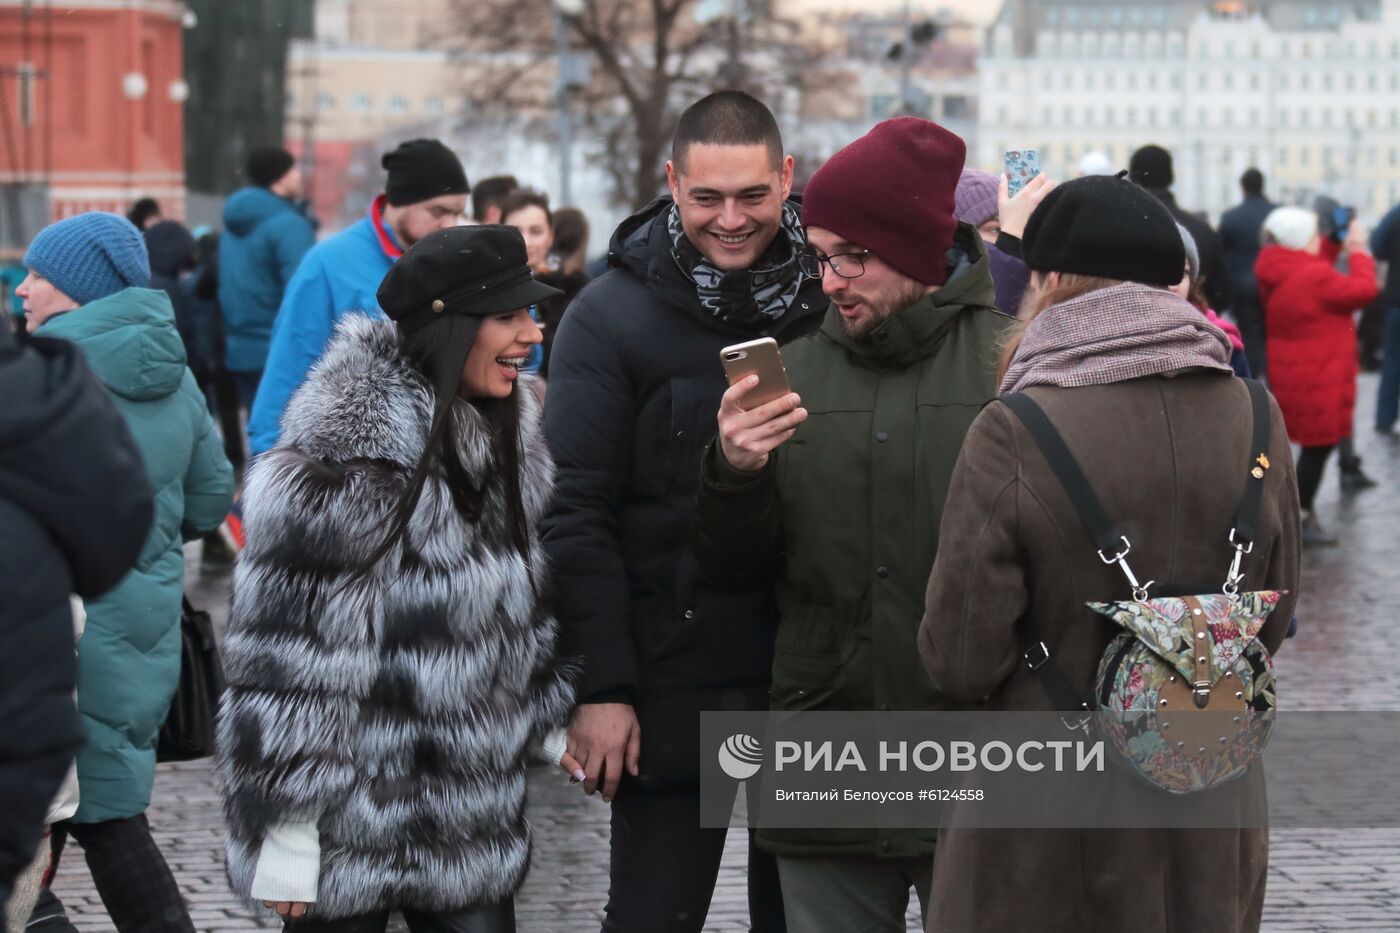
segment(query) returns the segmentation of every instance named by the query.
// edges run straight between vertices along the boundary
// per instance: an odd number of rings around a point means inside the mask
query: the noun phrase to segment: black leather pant
[[[433,913],[405,909],[402,913],[411,933],[515,933],[516,927],[513,899],[498,904],[472,908],[450,913]],[[285,933],[385,933],[390,917],[390,911],[337,919],[286,920],[284,924]]]

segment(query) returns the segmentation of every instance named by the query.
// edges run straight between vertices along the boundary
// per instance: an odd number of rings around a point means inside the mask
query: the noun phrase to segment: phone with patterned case
[[[1007,150],[1005,154],[1005,172],[1008,178],[1008,188],[1009,196],[1013,197],[1030,181],[1040,174],[1040,163],[1038,150],[1033,149]]]

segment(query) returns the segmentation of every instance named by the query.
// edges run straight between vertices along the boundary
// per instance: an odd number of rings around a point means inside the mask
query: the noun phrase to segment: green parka
[[[712,583],[729,586],[775,585],[781,611],[770,696],[773,710],[924,710],[950,707],[934,689],[918,657],[916,640],[948,485],[965,434],[985,403],[995,396],[1000,342],[1013,319],[997,312],[986,247],[974,230],[962,223],[955,242],[966,257],[943,287],[883,321],[863,342],[844,336],[838,310],[830,307],[820,332],[784,348],[785,367],[810,416],[758,475],[739,474],[727,466],[714,442],[705,454],[692,534],[697,559]],[[878,831],[760,830],[760,842],[779,854],[925,855],[934,851],[935,829]]]
[[[45,321],[36,334],[75,342],[111,394],[139,447],[155,497],[155,520],[135,568],[109,594],[86,604],[87,625],[78,647],[78,699],[86,740],[77,760],[81,796],[75,822],[90,823],[130,817],[146,811],[154,780],[155,740],[177,686],[180,670],[180,613],[184,580],[183,541],[217,528],[227,513],[233,490],[232,472],[202,396],[189,370],[169,299],[163,291],[130,288]]]

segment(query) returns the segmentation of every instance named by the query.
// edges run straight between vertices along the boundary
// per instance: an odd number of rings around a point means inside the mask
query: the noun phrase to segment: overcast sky
[[[913,0],[913,8],[916,15],[921,12],[932,13],[943,7],[952,9],[976,24],[986,23],[996,16],[1002,5],[1002,0]],[[828,9],[846,11],[900,11],[905,0],[786,0],[785,4],[795,10],[807,10],[814,11]]]

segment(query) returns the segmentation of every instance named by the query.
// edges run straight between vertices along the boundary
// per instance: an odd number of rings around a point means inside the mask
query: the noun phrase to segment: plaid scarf
[[[672,254],[680,270],[695,284],[700,304],[717,319],[725,323],[747,327],[766,326],[781,318],[796,299],[804,278],[799,267],[798,254],[806,243],[798,212],[790,203],[784,203],[781,231],[751,269],[728,272],[716,268],[685,236],[677,205],[671,207],[667,221],[673,247]]]
[[[1163,289],[1135,283],[1127,283],[1091,292],[1047,309],[1028,324],[999,390],[1004,394],[1039,385],[1070,387],[1105,384],[1196,368],[1233,372],[1229,364],[1231,348],[1228,338],[1192,305]]]

